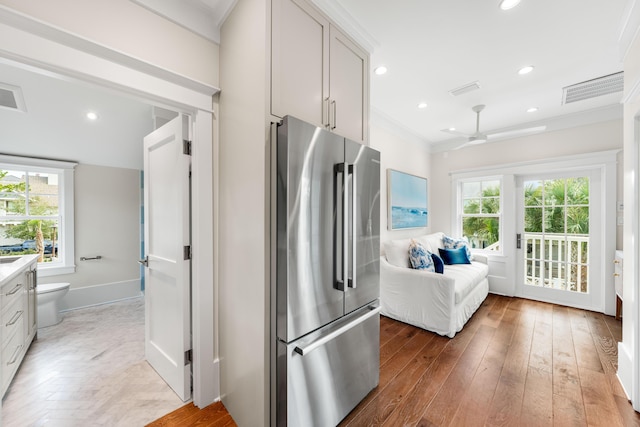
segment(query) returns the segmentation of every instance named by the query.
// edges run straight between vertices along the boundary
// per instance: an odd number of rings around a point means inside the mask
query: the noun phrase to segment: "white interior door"
[[[184,402],[191,397],[191,364],[189,355],[191,350],[190,273],[189,247],[190,243],[189,200],[189,178],[190,156],[183,153],[183,140],[189,140],[189,116],[180,115],[144,138],[144,227],[146,264],[145,279],[145,354],[148,362]]]
[[[571,172],[519,177],[516,184],[518,213],[517,217],[518,263],[517,296],[603,312],[603,283],[599,280],[602,254],[601,212],[598,208],[601,204],[600,176],[592,171],[575,171]]]

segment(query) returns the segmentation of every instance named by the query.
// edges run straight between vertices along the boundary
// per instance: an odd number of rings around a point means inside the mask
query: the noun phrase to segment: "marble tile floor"
[[[77,426],[122,426],[131,427],[142,426],[186,404],[164,382],[144,359],[144,300],[142,297],[108,304],[66,312],[60,324],[38,330],[37,340],[33,343],[2,402],[2,423],[3,427],[56,426],[72,427]]]

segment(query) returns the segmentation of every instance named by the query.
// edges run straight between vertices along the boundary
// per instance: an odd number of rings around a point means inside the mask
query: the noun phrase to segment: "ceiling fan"
[[[472,111],[476,112],[476,131],[472,134],[468,134],[456,131],[452,129],[444,129],[441,131],[456,135],[461,136],[467,139],[464,143],[454,148],[457,149],[470,145],[476,145],[484,143],[489,140],[502,139],[509,137],[514,137],[522,135],[535,133],[544,131],[547,126],[541,126],[510,130],[496,133],[486,134],[480,131],[480,113],[487,107],[483,104],[472,107]]]

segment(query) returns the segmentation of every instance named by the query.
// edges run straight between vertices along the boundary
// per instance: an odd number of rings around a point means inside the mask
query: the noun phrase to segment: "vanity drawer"
[[[11,380],[21,361],[21,355],[23,352],[24,342],[22,330],[23,324],[22,316],[16,323],[19,329],[9,340],[7,344],[2,351],[1,362],[2,360],[2,389],[3,395],[6,390]]]
[[[6,308],[3,312],[1,318],[1,323],[0,327],[2,340],[2,348],[4,351],[10,340],[13,340],[14,336],[18,336],[22,341],[24,338],[24,316],[25,318],[24,305],[20,301],[16,301],[16,303]],[[3,363],[8,359],[2,359]]]
[[[21,298],[24,294],[26,288],[25,277],[24,275],[19,275],[19,276],[11,280],[0,288],[0,297],[1,301],[2,311],[4,313],[6,307],[10,305],[15,301]]]

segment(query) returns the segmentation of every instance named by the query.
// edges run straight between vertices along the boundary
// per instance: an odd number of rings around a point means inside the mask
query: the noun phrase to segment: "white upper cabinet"
[[[368,98],[369,87],[368,82],[368,54],[332,25],[330,35],[330,59],[329,63],[330,89],[329,97],[330,101],[329,118],[329,126],[331,130],[350,139],[357,141],[367,141],[368,111],[369,107]]]
[[[271,114],[278,117],[291,115],[316,125],[330,129],[340,135],[359,142],[366,142],[368,138],[368,91],[369,87],[368,70],[368,54],[331,23],[321,12],[303,0],[272,0],[271,83]]]

